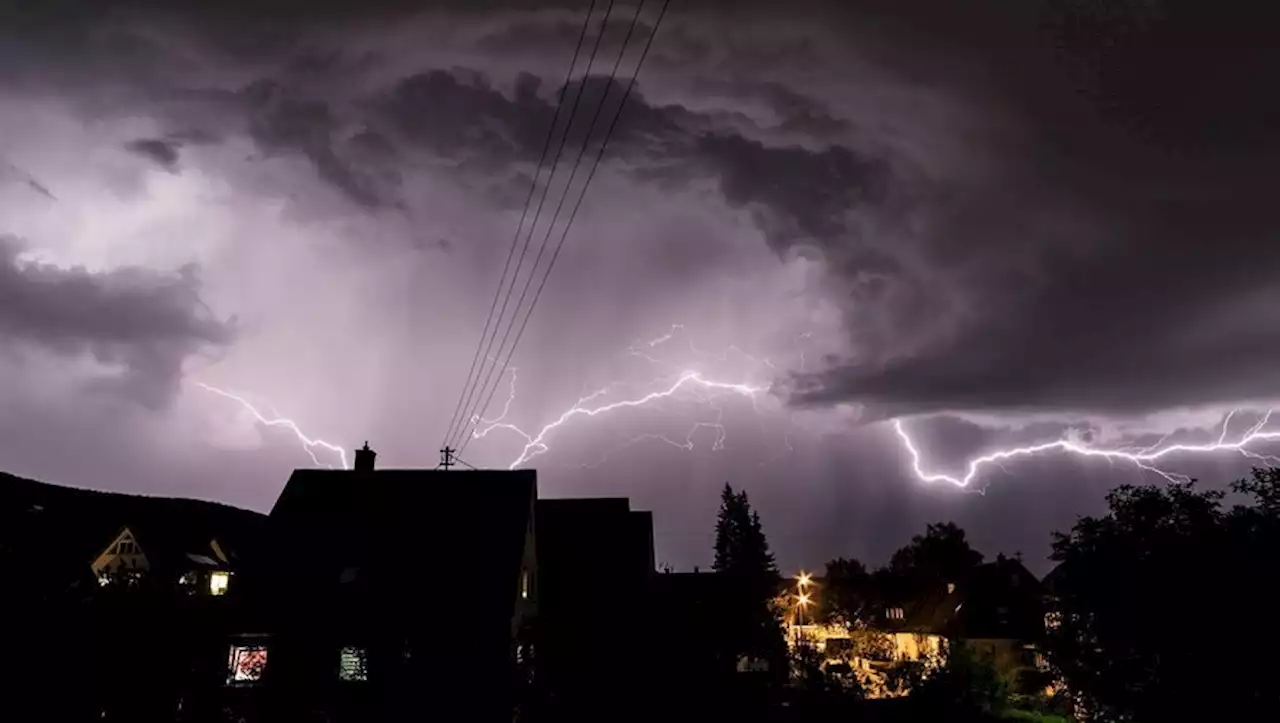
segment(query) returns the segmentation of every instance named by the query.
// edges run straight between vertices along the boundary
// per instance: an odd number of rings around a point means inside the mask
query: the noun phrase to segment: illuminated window
[[[262,645],[232,645],[230,649],[227,680],[229,684],[244,684],[257,682],[262,678],[267,662],[267,648]]]
[[[520,587],[520,594],[522,599],[527,599],[530,597],[531,587],[531,577],[528,570],[521,570]]]
[[[210,574],[209,583],[209,591],[211,595],[218,596],[224,595],[227,591],[229,584],[230,573],[225,571],[215,571]]]
[[[887,619],[900,620],[904,619],[904,610],[900,607],[887,608],[886,615]]]
[[[339,671],[339,679],[343,681],[367,681],[368,677],[367,666],[367,652],[365,648],[359,647],[343,647],[340,652]]]

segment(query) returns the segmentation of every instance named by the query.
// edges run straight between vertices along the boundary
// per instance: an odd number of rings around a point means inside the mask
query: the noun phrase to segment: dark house
[[[537,608],[537,559],[534,541],[535,472],[531,471],[472,471],[374,470],[369,451],[353,471],[295,470],[271,512],[268,557],[255,577],[254,590],[263,602],[257,625],[244,631],[251,634],[231,646],[229,680],[230,685],[263,685],[281,714],[325,711],[337,719],[405,719],[446,714],[470,720],[510,719],[521,632]]]
[[[648,597],[654,570],[652,513],[631,510],[627,498],[589,498],[585,499],[545,499],[537,501],[536,516],[539,597],[537,667],[541,690],[562,700],[572,698],[589,706],[589,699],[613,696],[625,682],[638,679],[647,653],[639,648],[647,638],[639,631],[648,619]]]

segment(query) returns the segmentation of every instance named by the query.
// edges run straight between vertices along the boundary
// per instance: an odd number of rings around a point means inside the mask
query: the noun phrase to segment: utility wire
[[[507,345],[536,276],[556,223],[572,190],[572,184],[581,166],[582,161],[615,79],[622,60],[643,8],[643,0],[637,6],[627,33],[620,46],[603,93],[592,116],[572,164],[569,178],[561,194],[541,242],[531,270],[499,346],[496,359],[489,357],[493,362],[479,387],[479,394],[475,400],[478,405],[485,397],[485,393]],[[457,436],[448,441],[461,445],[462,437],[466,436],[467,428],[465,424],[457,432]],[[579,100],[585,94],[590,75],[590,65],[578,93]],[[474,407],[466,406],[466,419],[476,418],[477,411]],[[533,238],[537,228],[531,228],[526,244]],[[508,291],[509,296],[514,291],[516,280]],[[502,379],[499,373],[495,385]],[[494,341],[498,335],[495,329]],[[566,135],[561,142],[568,140]],[[487,358],[490,350],[486,349]]]
[[[458,407],[463,413],[459,416],[455,410],[456,421],[451,422],[445,437],[445,445],[465,432],[473,415],[471,411],[473,397],[478,401],[477,392],[484,388],[475,386],[484,372],[485,362],[480,362],[479,370],[475,369],[476,360],[491,359],[490,352],[500,330],[513,292],[545,202],[551,188],[585,89],[585,79],[589,76],[614,7],[615,0],[609,2],[584,73],[584,81],[579,87],[575,96],[546,182],[536,208],[517,262],[493,328],[493,333],[484,349],[484,353],[480,354],[480,346],[484,345],[489,323],[494,321],[491,305],[490,317],[473,361],[474,379],[469,372],[467,383],[460,397]],[[512,254],[518,242],[529,206],[537,187],[537,173],[535,176],[521,221],[517,228],[511,249]],[[561,91],[560,99],[561,104],[570,85],[579,52],[575,50],[575,56]],[[579,39],[579,51],[589,25],[591,14],[594,10],[596,0],[593,1]],[[554,118],[539,166],[545,158],[545,152],[549,148],[556,124]],[[497,305],[497,300],[502,291],[501,282],[494,299],[493,307]],[[509,326],[513,325],[519,309],[518,305]],[[536,265],[530,272],[531,277],[536,271]],[[512,256],[509,252],[508,265]],[[557,114],[560,106],[558,102]]]
[[[599,0],[591,0],[591,4],[582,26],[579,37],[556,104],[553,118],[547,132],[521,216],[513,237],[500,280],[495,292],[481,336],[478,341],[471,366],[450,419],[445,438],[450,438],[468,390],[474,382],[472,378],[476,373],[476,367],[481,357],[481,351],[493,320],[493,315],[503,288],[506,284],[507,274],[519,242],[520,234],[532,204],[539,176],[545,163],[561,114],[565,97],[589,30],[590,21]],[[573,121],[570,114],[569,125]],[[515,284],[515,274],[511,281]]]
[[[636,80],[647,56],[669,5],[670,0],[663,0],[663,4],[642,52],[627,88],[602,142],[587,178],[564,227],[547,269],[541,281],[507,358],[499,375],[499,380],[505,371],[524,332],[556,262],[591,181],[598,170],[609,140],[613,133],[635,85]],[[490,392],[478,413],[482,414],[491,401],[497,385]],[[472,439],[472,435],[467,435],[462,441],[459,453],[465,449]],[[640,17],[638,8],[636,18]]]

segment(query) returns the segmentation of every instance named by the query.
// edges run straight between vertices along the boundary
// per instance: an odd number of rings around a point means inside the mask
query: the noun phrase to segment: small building
[[[223,596],[228,592],[233,574],[232,561],[216,538],[206,538],[198,533],[175,527],[143,527],[131,525],[122,528],[89,564],[91,572],[100,585],[107,585],[115,581],[127,584],[142,583],[144,576],[150,584],[172,585],[189,594],[198,595]],[[145,531],[142,540],[136,530]]]

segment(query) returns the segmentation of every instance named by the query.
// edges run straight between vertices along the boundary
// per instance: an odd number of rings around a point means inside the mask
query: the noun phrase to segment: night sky
[[[929,471],[962,476],[969,459],[1004,447],[1065,439],[1105,449],[1216,441],[1230,410],[1229,441],[1260,420],[1280,382],[1280,256],[1275,195],[1280,185],[1280,54],[1271,23],[1221,2],[916,0],[817,3],[673,0],[552,276],[487,416],[535,434],[597,390],[585,407],[635,399],[669,387],[682,371],[762,390],[750,396],[691,384],[650,404],[567,418],[533,460],[543,496],[625,495],[655,513],[658,559],[679,569],[708,564],[718,491],[726,480],[749,491],[784,570],[842,555],[878,563],[931,520],[955,519],[986,554],[1023,552],[1034,572],[1045,572],[1050,533],[1103,508],[1107,488],[1166,479],[1129,463],[1050,453],[986,467],[967,488],[917,480],[891,420],[904,420]],[[243,395],[264,412],[294,419],[304,433],[350,449],[369,439],[382,466],[433,467],[507,253],[588,3],[203,2],[0,0],[0,469],[39,479],[108,490],[201,497],[266,511],[293,468],[313,464],[292,431],[260,425],[239,403],[201,388],[200,382]],[[1160,466],[1220,486],[1259,462],[1227,452],[1168,456]],[[471,465],[504,467],[521,458],[525,440],[500,426],[466,447]],[[636,6],[617,3],[582,103],[610,90],[607,71]],[[647,37],[661,0],[644,6],[635,40]]]

